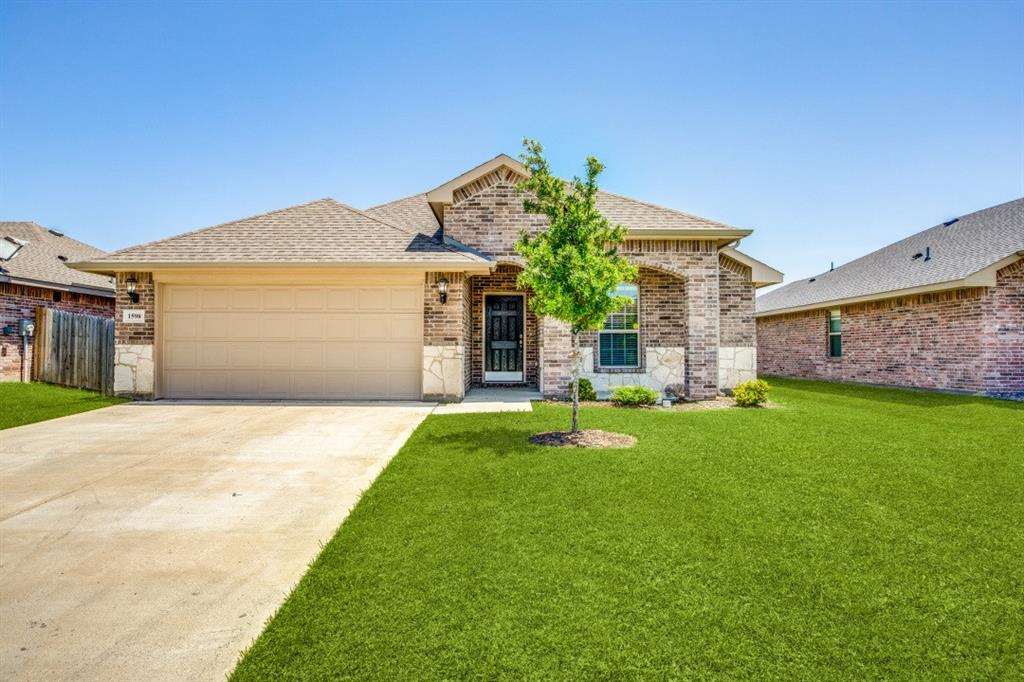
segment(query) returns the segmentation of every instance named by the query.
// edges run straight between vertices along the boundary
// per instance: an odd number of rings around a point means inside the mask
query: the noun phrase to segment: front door
[[[522,296],[486,295],[485,299],[484,382],[520,382],[524,381],[523,368],[523,350],[524,316]]]

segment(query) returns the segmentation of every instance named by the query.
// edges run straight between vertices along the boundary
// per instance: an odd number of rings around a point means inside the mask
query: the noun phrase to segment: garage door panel
[[[419,287],[355,286],[209,286],[167,286],[162,291],[161,393],[169,397],[352,399],[419,399],[422,366],[422,292]]]

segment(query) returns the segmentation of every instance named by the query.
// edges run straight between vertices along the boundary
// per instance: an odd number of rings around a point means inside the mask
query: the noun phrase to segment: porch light
[[[439,295],[440,303],[445,304],[447,300],[448,285],[448,281],[443,275],[437,280],[437,284]]]
[[[132,303],[139,303],[139,297],[136,290],[137,286],[137,281],[134,275],[129,275],[125,282],[126,288],[129,298]]]

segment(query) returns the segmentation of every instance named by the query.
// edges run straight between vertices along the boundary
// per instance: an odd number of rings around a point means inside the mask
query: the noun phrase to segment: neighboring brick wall
[[[128,273],[124,272],[117,275],[116,293],[115,344],[150,345],[154,344],[155,314],[155,288],[151,272]],[[125,308],[135,310],[141,309],[145,311],[145,324],[124,324],[122,312]],[[126,288],[125,282],[129,276],[134,276],[137,281],[136,292],[139,297],[139,303],[131,303]]]
[[[464,331],[464,297],[466,278],[463,273],[434,273],[426,273],[424,288],[424,313],[423,317],[425,346],[465,346]],[[443,306],[440,302],[436,282],[442,275],[449,281],[448,288],[447,301]]]
[[[1024,258],[998,271],[996,287],[986,292],[983,302],[985,312],[982,343],[984,362],[984,385],[987,392],[998,395],[1009,394],[1015,397],[1024,397]]]
[[[758,372],[764,374],[938,389],[983,391],[984,358],[981,337],[984,318],[982,303],[986,293],[984,288],[971,288],[841,306],[843,356],[831,359],[827,355],[827,309],[757,318]]]
[[[471,309],[470,314],[472,347],[471,358],[471,385],[478,386],[483,385],[484,333],[484,294],[510,294],[525,293],[524,302],[524,377],[527,386],[537,386],[539,379],[539,327],[538,318],[529,308],[530,292],[518,288],[516,281],[521,268],[512,264],[499,264],[493,274],[482,276],[474,276],[470,278],[471,297]]]
[[[755,306],[755,291],[751,279],[751,271],[749,267],[725,256],[720,256],[719,286],[720,334],[720,345],[724,347],[756,347],[756,325],[754,316]]]
[[[0,381],[19,381],[22,377],[22,339],[17,330],[21,319],[34,320],[37,307],[51,308],[73,313],[94,315],[110,318],[114,313],[114,299],[90,294],[60,291],[61,302],[54,301],[55,290],[0,282],[0,327],[12,325],[15,332],[8,336],[0,336]],[[31,377],[34,339],[29,338],[26,361],[27,371]]]

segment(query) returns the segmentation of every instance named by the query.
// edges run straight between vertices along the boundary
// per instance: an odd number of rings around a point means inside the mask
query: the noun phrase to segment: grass
[[[42,383],[2,382],[0,386],[0,430],[100,408],[124,402],[125,399],[108,396],[92,391],[58,386]]]
[[[1024,406],[1003,401],[776,379],[771,398],[781,409],[674,412],[584,409],[583,427],[632,433],[640,444],[628,450],[561,450],[529,445],[529,434],[567,427],[568,408],[540,403],[533,413],[432,416],[426,420],[366,494],[232,674],[232,680],[303,679],[815,679],[1021,679],[1024,668]]]

